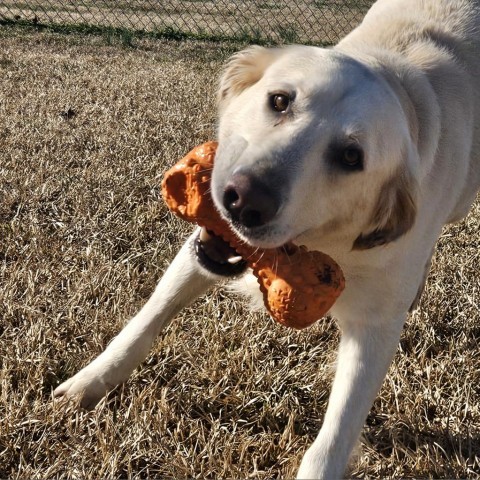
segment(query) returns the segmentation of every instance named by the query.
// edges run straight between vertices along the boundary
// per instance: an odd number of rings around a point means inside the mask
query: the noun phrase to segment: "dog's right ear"
[[[237,53],[230,58],[220,79],[217,100],[218,106],[221,108],[228,99],[237,95],[247,88],[259,81],[262,77],[266,69],[273,61],[278,54],[279,49],[266,48],[257,46],[253,46]]]

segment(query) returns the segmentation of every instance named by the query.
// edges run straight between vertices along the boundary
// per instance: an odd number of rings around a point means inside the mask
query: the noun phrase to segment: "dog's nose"
[[[224,191],[223,200],[223,204],[225,208],[229,213],[232,219],[240,223],[247,228],[258,227],[264,225],[274,218],[279,208],[279,202],[278,198],[270,188],[264,183],[257,179],[253,175],[238,172],[233,174]]]

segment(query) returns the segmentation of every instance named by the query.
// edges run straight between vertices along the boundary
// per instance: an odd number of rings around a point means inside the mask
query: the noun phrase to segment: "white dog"
[[[335,377],[323,426],[305,455],[298,474],[300,478],[340,478],[394,354],[408,312],[422,292],[433,249],[443,225],[460,220],[468,212],[480,184],[480,0],[378,0],[358,28],[332,49],[298,46],[281,49],[251,48],[232,57],[221,79],[219,93],[219,144],[211,189],[217,208],[246,242],[259,247],[277,247],[290,240],[327,253],[342,266],[347,287],[331,310],[342,331]],[[180,309],[197,297],[222,276],[240,272],[244,265],[233,253],[223,253],[220,239],[196,231],[178,253],[149,301],[99,357],[55,390],[57,396],[81,395],[85,406],[94,405],[109,389],[126,380],[134,368],[145,358],[154,339]]]

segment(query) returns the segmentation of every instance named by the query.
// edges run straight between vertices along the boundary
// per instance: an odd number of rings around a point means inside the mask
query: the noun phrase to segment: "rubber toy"
[[[306,247],[296,245],[291,242],[275,249],[261,249],[251,246],[240,240],[216,209],[210,194],[210,183],[217,142],[208,142],[196,147],[166,173],[162,182],[162,194],[169,209],[180,218],[206,228],[209,233],[219,236],[233,248],[247,263],[258,280],[266,308],[272,317],[283,325],[297,329],[303,329],[324,316],[334,303],[345,287],[345,280],[339,265],[327,255],[318,251],[308,251]]]

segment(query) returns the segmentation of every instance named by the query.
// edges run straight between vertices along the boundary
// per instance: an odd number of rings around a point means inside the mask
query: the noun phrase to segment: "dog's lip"
[[[194,242],[194,249],[198,260],[201,265],[210,272],[218,275],[230,277],[238,275],[244,272],[247,267],[247,262],[224,240],[220,237],[209,231],[204,227],[202,227]]]
[[[268,225],[252,228],[248,228],[234,222],[230,221],[232,229],[233,229],[241,240],[253,247],[264,249],[271,249],[280,248],[289,243],[295,243],[296,238],[302,235],[302,234],[287,235],[275,233],[275,230],[279,231],[279,228],[272,225]]]

